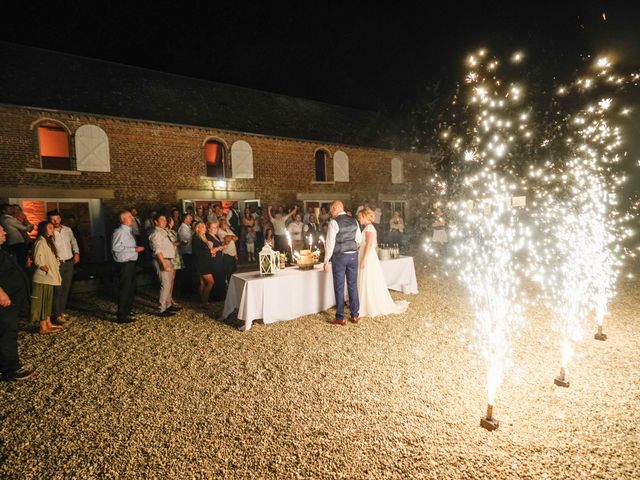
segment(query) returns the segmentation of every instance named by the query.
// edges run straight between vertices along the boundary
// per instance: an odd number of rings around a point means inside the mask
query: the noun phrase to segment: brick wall
[[[177,204],[176,190],[193,190],[212,191],[213,179],[206,178],[203,144],[208,137],[220,138],[229,148],[236,140],[246,140],[253,149],[254,179],[227,179],[227,190],[238,192],[253,192],[263,205],[293,205],[298,194],[316,194],[324,198],[334,193],[349,193],[352,205],[356,205],[367,199],[395,198],[411,200],[410,184],[427,170],[425,156],[412,153],[255,135],[245,133],[59,112],[54,112],[0,105],[0,202],[8,197],[3,191],[11,187],[52,187],[62,189],[113,189],[115,198],[103,200],[109,216],[122,208],[136,205],[143,211],[152,207]],[[81,125],[92,124],[101,127],[109,138],[111,172],[83,172],[79,175],[25,171],[29,168],[40,168],[35,131],[31,126],[40,118],[51,118],[64,124],[73,134]],[[315,174],[314,151],[323,147],[332,155],[337,150],[343,150],[349,157],[350,182],[314,184]],[[396,156],[403,158],[405,183],[397,186],[391,183],[391,159]],[[327,177],[334,178],[331,156],[327,164]]]

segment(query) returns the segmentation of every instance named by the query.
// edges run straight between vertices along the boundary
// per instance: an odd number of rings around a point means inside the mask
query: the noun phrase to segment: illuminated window
[[[72,170],[72,161],[70,151],[70,136],[66,129],[60,125],[52,122],[47,122],[37,125],[37,139],[42,169],[67,170]]]
[[[327,181],[327,164],[328,152],[320,149],[315,152],[315,181],[322,182]]]
[[[221,142],[212,139],[207,141],[204,146],[204,155],[206,166],[206,175],[209,177],[231,177],[231,170],[227,164],[227,156],[225,147]]]

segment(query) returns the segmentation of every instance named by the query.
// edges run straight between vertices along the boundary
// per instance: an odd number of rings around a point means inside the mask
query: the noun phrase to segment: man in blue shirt
[[[118,309],[117,316],[117,323],[128,323],[132,322],[131,313],[135,296],[136,282],[135,270],[138,253],[143,251],[145,247],[137,246],[131,227],[134,221],[133,217],[130,211],[125,210],[119,213],[119,217],[121,225],[114,232],[112,238],[112,252],[116,265],[119,281]]]

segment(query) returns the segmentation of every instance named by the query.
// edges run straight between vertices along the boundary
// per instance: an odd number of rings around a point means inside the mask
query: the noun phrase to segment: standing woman
[[[226,270],[225,257],[224,253],[227,247],[224,238],[220,237],[220,231],[219,224],[215,223],[207,223],[206,227],[206,238],[211,252],[210,262],[213,274],[214,281],[213,292],[212,296],[214,301],[224,301],[226,294],[226,278],[225,274]],[[226,224],[226,219],[222,219],[221,223]]]
[[[31,319],[33,323],[39,322],[39,334],[55,333],[61,330],[61,326],[52,325],[50,317],[53,307],[53,298],[54,286],[61,286],[62,280],[59,268],[59,261],[53,238],[54,228],[50,222],[44,220],[38,224],[37,230],[38,234],[34,247],[34,263],[36,270],[33,276],[33,281],[31,311]]]
[[[199,291],[200,299],[202,307],[208,309],[212,308],[208,301],[211,290],[214,286],[213,267],[211,259],[211,252],[206,235],[206,224],[202,222],[197,222],[194,226],[194,234],[192,240],[192,250],[194,258],[195,268],[200,280]]]
[[[181,254],[179,248],[183,244],[178,238],[175,226],[175,220],[171,217],[167,217],[167,225],[165,229],[170,240],[176,248],[175,254],[171,261],[173,265],[173,274],[171,286],[171,306],[175,309],[180,307],[174,300],[173,294],[175,285],[176,271],[184,269],[185,265]]]
[[[241,241],[246,244],[246,234],[249,228],[254,228],[256,222],[254,217],[251,212],[249,207],[245,207],[243,216],[242,221],[242,228]],[[248,250],[245,248],[245,253]]]
[[[404,313],[407,309],[409,304],[405,301],[394,301],[389,293],[377,253],[377,231],[374,226],[376,215],[372,209],[365,208],[358,213],[358,219],[361,225],[365,227],[363,231],[363,242],[359,245],[358,259],[359,269],[357,277],[357,288],[360,305],[360,315],[364,317],[374,317],[383,315]]]

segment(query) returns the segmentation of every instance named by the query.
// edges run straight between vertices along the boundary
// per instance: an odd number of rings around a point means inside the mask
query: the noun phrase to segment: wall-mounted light
[[[226,189],[226,184],[225,180],[215,180],[214,183],[214,189],[218,190],[222,190]]]

